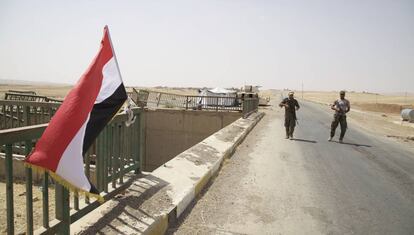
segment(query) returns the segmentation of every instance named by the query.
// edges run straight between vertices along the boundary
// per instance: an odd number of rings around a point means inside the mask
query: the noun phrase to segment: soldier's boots
[[[290,138],[291,141],[293,139],[294,127],[291,127],[290,130],[289,134]]]
[[[292,128],[288,128],[287,126],[286,131],[286,137],[284,138],[292,140],[293,138],[293,136],[294,128],[290,127]]]

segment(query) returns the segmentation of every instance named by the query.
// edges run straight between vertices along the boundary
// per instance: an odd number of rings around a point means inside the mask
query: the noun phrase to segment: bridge
[[[410,234],[414,229],[414,150],[410,147],[366,131],[350,118],[349,129],[343,143],[327,142],[332,112],[326,107],[300,99],[299,123],[293,140],[284,140],[283,110],[277,108],[277,98],[272,100],[272,105],[235,120],[159,166],[151,172],[141,172],[144,121],[136,123],[129,135],[122,125],[123,115],[118,115],[98,139],[95,147],[86,157],[86,171],[96,175],[97,184],[107,201],[102,205],[87,198],[80,199],[56,184],[55,189],[56,198],[55,209],[56,218],[49,219],[49,203],[47,175],[38,177],[42,184],[43,215],[41,228],[33,228],[32,188],[32,174],[29,169],[25,170],[27,213],[25,231],[29,234],[33,233],[42,234],[58,233],[63,234],[172,234],[309,234],[342,234],[346,233],[369,234]],[[7,170],[12,163],[12,155],[18,151],[29,152],[32,140],[39,137],[46,124],[0,132],[0,143],[4,148]],[[14,226],[8,219],[14,214],[7,207],[7,229]],[[13,176],[6,178],[8,187],[13,184]],[[134,114],[144,116],[141,109],[136,109]],[[8,193],[7,205],[13,201]],[[273,97],[280,97],[276,91]]]
[[[61,185],[51,179],[47,173],[39,174],[23,166],[22,160],[30,151],[47,126],[47,122],[52,118],[60,103],[49,101],[53,99],[32,100],[35,94],[19,94],[15,92],[13,95],[7,94],[8,100],[0,100],[0,121],[3,130],[0,130],[0,157],[1,167],[0,175],[4,183],[2,198],[4,202],[1,215],[2,227],[1,232],[11,234],[24,232],[28,234],[68,234],[80,227],[74,223],[86,221],[86,217],[91,215],[118,199],[139,182],[156,179],[155,188],[162,187],[161,182],[168,182],[174,179],[175,169],[165,177],[155,177],[155,171],[148,173],[141,173],[146,168],[162,168],[176,159],[175,155],[192,146],[203,149],[202,156],[195,160],[196,156],[184,158],[195,166],[211,164],[215,157],[215,168],[216,172],[224,156],[217,155],[215,151],[222,151],[227,154],[233,143],[221,150],[224,145],[213,151],[216,147],[209,147],[214,155],[210,156],[200,141],[239,118],[240,125],[248,120],[248,116],[257,111],[258,99],[250,98],[241,99],[232,105],[227,104],[236,98],[222,97],[185,97],[184,108],[179,106],[174,109],[164,109],[152,110],[145,108],[134,108],[133,112],[137,121],[128,127],[124,123],[127,119],[126,114],[121,113],[115,116],[102,132],[84,157],[86,174],[97,187],[107,202],[103,205],[86,196],[81,195],[77,192],[70,192]],[[201,105],[197,104],[196,109],[192,107],[198,99],[208,99],[212,101]],[[230,132],[230,138],[248,128],[239,126],[237,133]],[[141,231],[152,231],[155,227],[148,223]],[[202,171],[195,170],[200,174],[210,175],[210,169]],[[22,180],[25,186],[24,192],[18,193]],[[160,215],[155,214],[150,216],[156,223]],[[163,155],[158,159],[152,159],[153,155]],[[170,139],[169,143],[161,143],[165,139]],[[163,206],[157,206],[157,210],[164,210]],[[194,186],[197,182],[192,175],[192,179]],[[205,180],[209,177],[203,176],[200,180]],[[199,184],[196,188],[201,189],[203,185]],[[163,183],[171,187],[173,183]],[[157,105],[163,103],[158,100]],[[184,208],[181,201],[180,208]],[[151,134],[158,131],[157,135]],[[171,201],[166,197],[166,202]],[[206,156],[210,159],[208,163]],[[137,195],[133,197],[142,198]]]

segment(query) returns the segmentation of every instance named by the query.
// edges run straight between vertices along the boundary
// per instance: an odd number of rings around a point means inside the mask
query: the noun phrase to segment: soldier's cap
[[[295,92],[291,91],[287,94],[290,96],[290,95],[294,95],[294,93]]]
[[[340,94],[345,94],[345,92],[346,91],[342,90],[341,89]]]

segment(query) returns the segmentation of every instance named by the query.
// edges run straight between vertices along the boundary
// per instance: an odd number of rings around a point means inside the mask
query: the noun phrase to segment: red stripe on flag
[[[90,66],[75,86],[69,93],[51,120],[48,126],[42,136],[37,143],[34,152],[25,161],[29,163],[55,172],[61,157],[67,147],[81,127],[86,122],[87,118],[93,107],[101,86],[103,77],[102,70],[104,66],[113,56],[108,33],[107,27],[104,28],[104,36],[101,42],[101,46],[100,50]]]

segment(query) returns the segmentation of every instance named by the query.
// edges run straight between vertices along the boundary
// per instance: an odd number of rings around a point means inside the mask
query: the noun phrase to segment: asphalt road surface
[[[414,151],[396,142],[364,132],[355,124],[348,122],[349,128],[343,144],[327,141],[332,114],[328,109],[317,104],[302,102],[298,113],[299,123],[295,132],[295,140],[284,140],[283,110],[274,105],[265,111],[266,115],[238,148],[232,158],[226,161],[218,176],[175,228],[169,229],[169,233],[184,234],[414,234]],[[335,140],[338,140],[339,128]]]

